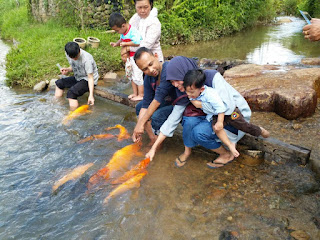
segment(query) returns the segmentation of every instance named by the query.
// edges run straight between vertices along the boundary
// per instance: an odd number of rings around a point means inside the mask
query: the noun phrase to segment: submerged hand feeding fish
[[[108,180],[114,172],[127,167],[134,156],[140,156],[144,155],[140,152],[141,144],[142,143],[134,143],[132,144],[127,146],[115,152],[112,157],[108,164],[103,168],[101,169],[90,178],[88,184],[88,188],[90,189],[92,185],[93,185],[104,179],[104,180]]]
[[[71,180],[74,180],[80,177],[92,166],[93,166],[93,163],[87,163],[89,164],[82,165],[77,167],[63,177],[59,179],[59,180],[55,182],[54,186],[52,188],[53,192],[55,191],[61,186],[65,183]]]
[[[119,184],[124,182],[136,175],[144,171],[150,162],[150,158],[147,158],[141,161],[128,171],[120,177],[110,183],[114,184]]]
[[[120,132],[119,131],[118,137],[118,141],[122,141],[122,140],[130,138],[130,136],[126,128],[119,124],[115,125],[114,127],[110,127],[106,128],[106,130],[110,130],[113,129],[118,128]]]
[[[120,185],[111,192],[104,200],[104,204],[107,204],[108,202],[111,198],[121,194],[133,188],[137,188],[140,187],[140,182],[142,179],[147,173],[146,169],[145,171],[136,175]]]
[[[92,113],[91,112],[88,108],[89,108],[89,105],[83,105],[79,107],[75,110],[69,113],[68,116],[65,117],[62,122],[64,125],[68,124],[70,121],[79,116],[84,115],[88,113]]]

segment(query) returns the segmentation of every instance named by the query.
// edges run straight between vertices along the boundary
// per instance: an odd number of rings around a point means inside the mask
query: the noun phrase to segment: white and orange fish
[[[106,128],[106,130],[110,130],[113,129],[118,128],[120,132],[119,131],[118,137],[118,141],[120,141],[130,138],[130,136],[126,128],[119,124],[115,125],[114,127],[110,127]]]
[[[141,156],[143,155],[140,151],[141,145],[140,141],[139,143],[134,143],[130,145],[126,146],[119,150],[114,153],[111,159],[107,165],[103,168],[101,169],[90,178],[88,184],[88,189],[89,189],[95,184],[96,184],[102,180],[107,180],[111,177],[113,173],[117,171],[128,167],[129,164],[133,157],[137,156]]]
[[[124,174],[122,176],[111,182],[113,184],[119,184],[124,182],[128,180],[134,176],[144,171],[146,171],[145,170],[150,162],[150,158],[147,158],[141,161]]]
[[[104,200],[104,204],[107,204],[109,200],[113,197],[117,196],[131,189],[140,187],[140,182],[142,179],[147,173],[147,172],[145,169],[144,172],[138,174],[128,180],[120,185],[111,192]]]
[[[78,116],[84,115],[92,112],[89,109],[89,105],[83,105],[79,107],[75,110],[71,112],[63,119],[62,124],[66,125],[67,124],[75,118],[80,117]]]
[[[53,193],[55,191],[61,186],[67,182],[71,180],[74,180],[80,178],[89,168],[93,166],[93,163],[87,163],[89,164],[82,165],[77,167],[63,177],[59,179],[59,180],[55,182],[52,188]]]
[[[109,139],[117,136],[113,135],[114,134],[99,134],[97,135],[93,135],[85,138],[78,141],[78,143],[82,143],[81,144],[92,140],[105,139]]]

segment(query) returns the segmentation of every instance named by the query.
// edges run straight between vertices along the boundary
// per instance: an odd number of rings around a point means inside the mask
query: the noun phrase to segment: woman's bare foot
[[[270,135],[269,131],[268,131],[265,129],[261,127],[260,126],[261,130],[261,136],[265,138],[268,138]]]
[[[135,94],[130,94],[128,97],[128,99],[132,99],[133,98],[138,96]]]
[[[132,97],[131,100],[134,101],[139,101],[143,100],[143,96],[134,96],[136,97]]]
[[[207,164],[208,167],[213,169],[222,167],[231,162],[234,160],[234,156],[231,152],[227,152],[224,154],[222,154],[216,159],[215,160],[208,163]]]

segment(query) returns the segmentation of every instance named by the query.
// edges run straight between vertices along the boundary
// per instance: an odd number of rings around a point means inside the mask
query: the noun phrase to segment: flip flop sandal
[[[187,160],[187,159],[183,161],[180,159],[180,156],[178,156],[175,161],[175,166],[179,168],[182,167],[186,164]],[[184,164],[180,166],[177,164],[177,159],[181,164]]]
[[[212,161],[210,162],[213,164],[220,165],[218,166],[212,166],[207,163],[207,167],[211,169],[214,169],[221,168],[230,163],[234,161],[235,159],[232,160],[226,163],[219,163]]]

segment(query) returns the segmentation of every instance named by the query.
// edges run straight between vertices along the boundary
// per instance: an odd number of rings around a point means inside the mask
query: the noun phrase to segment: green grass
[[[82,31],[75,28],[70,28],[62,27],[57,23],[53,21],[45,23],[33,23],[28,21],[27,10],[24,6],[11,10],[4,14],[1,29],[1,36],[5,39],[14,39],[20,43],[15,47],[13,46],[7,57],[7,84],[12,86],[15,85],[20,85],[24,87],[32,87],[38,82],[49,79],[56,78],[59,73],[56,63],[58,63],[62,66],[69,66],[65,56],[64,47],[67,42],[71,41],[76,37],[81,37],[86,39],[89,36],[97,37],[101,41],[98,49],[87,47],[85,50],[92,54],[97,64],[100,76],[107,71],[121,69],[122,65],[120,55],[120,49],[111,47],[109,41],[115,41],[119,38],[118,34],[107,33],[101,30],[86,30]]]

